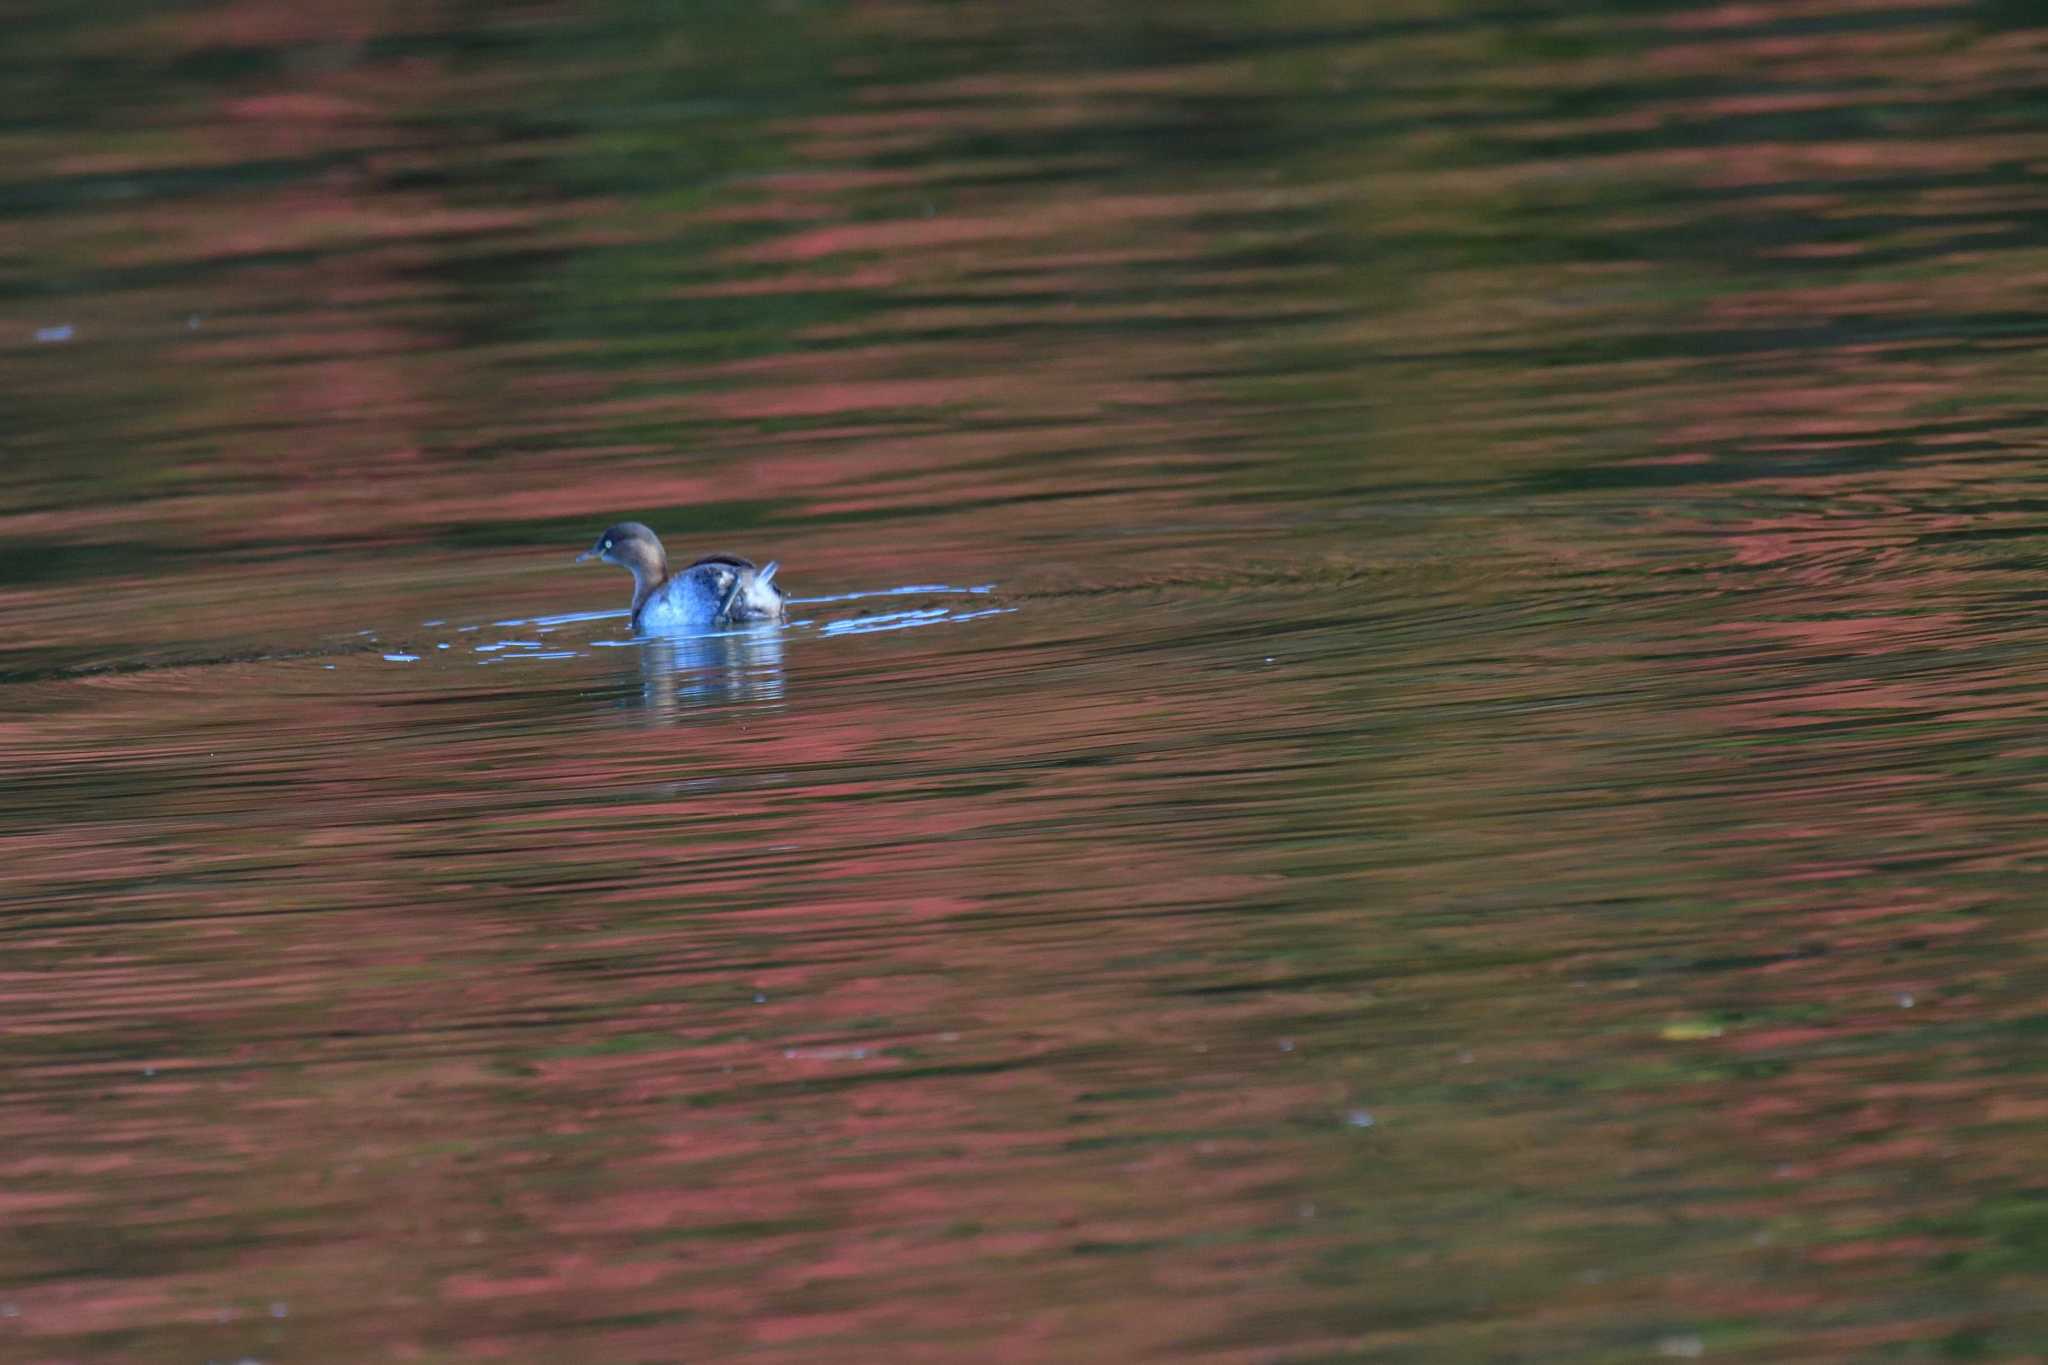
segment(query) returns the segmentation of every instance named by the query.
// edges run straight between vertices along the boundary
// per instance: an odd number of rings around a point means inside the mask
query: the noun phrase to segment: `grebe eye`
[[[609,551],[612,547],[613,542],[609,539],[608,539],[603,542],[602,550]]]

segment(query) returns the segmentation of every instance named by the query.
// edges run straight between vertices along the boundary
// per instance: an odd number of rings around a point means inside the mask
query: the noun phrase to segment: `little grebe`
[[[781,620],[784,616],[784,592],[773,582],[778,566],[774,561],[759,569],[748,559],[724,554],[705,556],[679,572],[671,573],[664,548],[655,533],[642,523],[626,522],[608,527],[576,562],[594,559],[624,567],[634,575],[635,587],[631,602],[632,628],[638,634],[656,634],[718,625]]]

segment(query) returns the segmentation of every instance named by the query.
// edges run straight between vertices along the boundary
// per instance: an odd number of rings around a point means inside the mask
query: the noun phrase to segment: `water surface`
[[[2048,1352],[2043,969],[2042,447],[2048,39],[2029,6],[1848,0],[1614,6],[789,4],[292,7],[28,5],[7,48],[0,247],[0,855],[0,1355],[31,1361],[1502,1361],[2029,1359]],[[655,524],[675,550],[775,557],[799,602],[789,627],[632,641],[622,575],[568,563],[599,526],[628,516]]]

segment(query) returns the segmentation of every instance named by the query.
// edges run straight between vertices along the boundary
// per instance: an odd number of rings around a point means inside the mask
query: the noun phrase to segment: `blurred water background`
[[[2033,4],[1904,0],[957,3],[791,1],[14,3],[0,59],[0,1357],[10,1361],[1906,1361],[2048,1357],[2048,969],[2045,965],[2048,31]],[[568,564],[600,526],[649,521],[675,550],[776,557],[800,603],[790,627],[644,645],[628,639],[624,576]]]

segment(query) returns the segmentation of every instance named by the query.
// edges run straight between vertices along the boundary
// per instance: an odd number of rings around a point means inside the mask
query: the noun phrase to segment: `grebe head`
[[[596,560],[625,567],[643,584],[650,588],[667,577],[667,561],[664,548],[655,533],[645,525],[635,521],[613,524],[602,532],[588,549],[576,557],[577,562]]]

